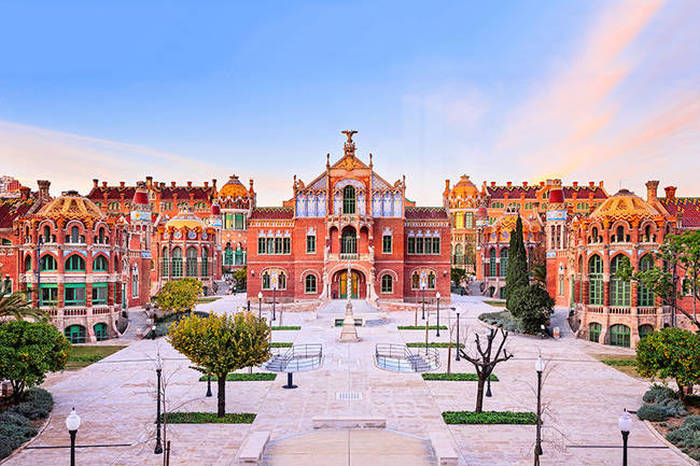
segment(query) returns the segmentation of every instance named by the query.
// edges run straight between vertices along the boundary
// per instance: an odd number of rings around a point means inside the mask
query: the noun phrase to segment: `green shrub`
[[[423,373],[422,376],[424,380],[439,381],[478,381],[478,376],[474,373],[449,373],[451,374],[443,373]],[[490,378],[492,382],[496,382],[500,380],[494,374],[490,374]]]
[[[656,405],[663,407],[668,415],[672,417],[679,417],[687,415],[688,413],[682,401],[675,399],[667,399],[659,403]]]
[[[510,312],[506,310],[502,311],[479,314],[478,318],[483,321],[492,325],[498,326],[509,332],[524,333],[519,320],[512,316]]]
[[[243,373],[229,373],[226,378],[226,381],[240,381],[244,382],[251,381],[270,381],[275,380],[277,373],[255,373],[251,374]],[[207,381],[207,376],[205,375],[200,377],[199,381]],[[212,376],[212,382],[219,380],[216,376]]]
[[[696,460],[700,460],[700,416],[687,416],[680,427],[673,429],[667,433],[666,438],[668,440],[678,447],[684,452]]]
[[[657,403],[669,399],[677,399],[678,397],[677,393],[669,387],[662,385],[658,384],[654,384],[648,391],[644,393],[643,397],[643,401],[647,403]]]
[[[664,421],[669,417],[667,410],[662,406],[654,404],[644,404],[638,409],[637,414],[638,418],[642,420],[647,420],[655,422]]]
[[[8,410],[0,414],[0,459],[7,457],[16,449],[24,443],[35,436],[38,431],[24,415]]]
[[[438,348],[448,348],[449,344],[448,342],[429,342],[427,347]],[[405,345],[410,348],[422,348],[426,347],[425,342],[410,342]],[[456,349],[457,343],[453,341],[452,347]],[[464,344],[460,344],[460,348],[464,348]]]
[[[441,413],[446,424],[536,424],[536,414],[532,412],[490,411],[486,411],[479,413],[472,411],[448,411]]]
[[[407,325],[403,326],[398,326],[398,330],[425,330],[425,326],[420,326]],[[428,330],[437,330],[437,326],[435,325],[430,325]],[[447,330],[447,326],[441,324],[440,329],[441,330]]]
[[[293,331],[300,330],[302,326],[274,326],[270,328],[272,329],[270,330],[277,331]]]
[[[257,414],[249,413],[227,413],[222,417],[217,417],[217,413],[203,412],[172,412],[167,414],[167,422],[171,424],[196,424],[213,423],[236,424],[252,424]]]
[[[289,342],[271,342],[270,345],[271,348],[285,348],[292,347],[293,345],[293,343]]]
[[[21,415],[31,420],[45,418],[51,411],[53,407],[53,400],[51,394],[47,391],[37,387],[33,387],[25,392],[21,402],[14,406],[8,409],[8,412]]]
[[[524,287],[515,288],[508,298],[509,304],[508,308],[514,316],[520,320],[523,331],[528,334],[537,334],[541,332],[541,326],[545,325],[553,311],[554,300],[549,295],[546,289],[538,285],[534,284]]]

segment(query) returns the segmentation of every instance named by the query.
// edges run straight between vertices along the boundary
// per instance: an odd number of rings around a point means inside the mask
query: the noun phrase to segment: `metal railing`
[[[378,367],[396,372],[427,372],[435,369],[439,367],[439,352],[437,348],[427,348],[427,352],[424,348],[416,348],[415,353],[404,345],[396,344],[377,344],[375,348],[375,359]]]
[[[274,372],[288,372],[286,373],[308,371],[316,369],[320,367],[322,362],[322,344],[304,344],[302,345],[295,345],[290,348],[277,348],[273,349],[273,354],[271,358],[261,366],[265,369]]]

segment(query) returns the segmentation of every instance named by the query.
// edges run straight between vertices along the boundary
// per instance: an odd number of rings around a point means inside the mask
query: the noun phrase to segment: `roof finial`
[[[344,145],[344,153],[346,157],[355,157],[355,145],[352,139],[353,135],[358,132],[355,130],[345,130],[341,132],[346,135],[347,139]]]
[[[353,130],[345,130],[340,133],[347,135],[347,143],[353,143],[352,137],[354,137],[352,136],[358,132],[359,131]]]

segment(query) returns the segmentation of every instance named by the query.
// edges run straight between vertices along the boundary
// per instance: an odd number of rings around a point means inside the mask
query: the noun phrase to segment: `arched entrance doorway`
[[[332,297],[335,299],[347,299],[349,290],[351,300],[352,299],[366,299],[366,280],[364,274],[356,270],[351,270],[350,275],[351,279],[349,288],[348,285],[348,274],[347,270],[341,270],[334,274],[332,282]]]

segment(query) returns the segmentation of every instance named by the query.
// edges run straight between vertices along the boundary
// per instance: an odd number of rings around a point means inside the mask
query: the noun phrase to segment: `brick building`
[[[324,300],[347,297],[367,299],[380,305],[412,299],[425,287],[426,296],[434,296],[438,290],[447,302],[450,292],[450,231],[446,209],[439,207],[417,207],[405,198],[405,179],[390,183],[374,171],[371,153],[367,165],[355,155],[354,131],[345,131],[344,155],[332,165],[328,154],[325,171],[307,185],[295,177],[293,187],[294,197],[279,207],[257,207],[252,210],[248,225],[248,295],[255,298],[260,290],[267,300],[275,293],[280,301]],[[351,268],[349,288],[347,274],[348,264]]]

